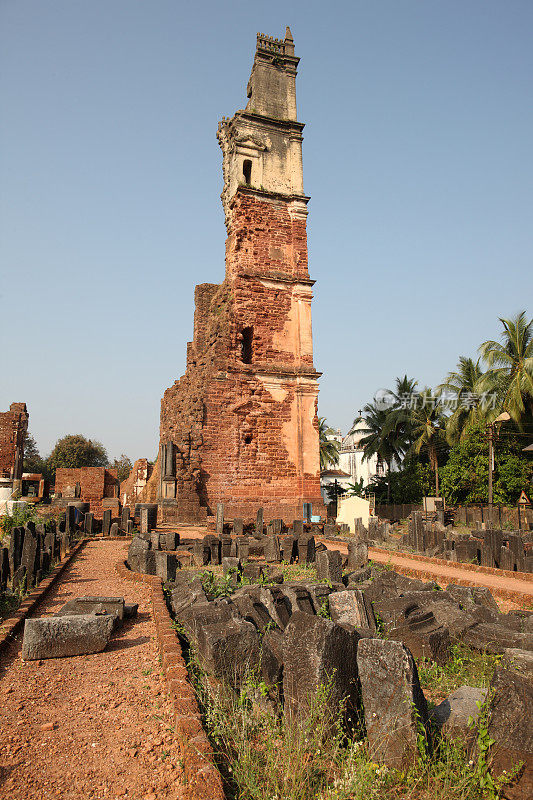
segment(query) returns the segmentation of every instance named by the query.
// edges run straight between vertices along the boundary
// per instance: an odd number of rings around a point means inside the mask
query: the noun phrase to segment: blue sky
[[[153,457],[157,451],[160,397],[184,371],[186,343],[192,336],[194,284],[223,280],[225,231],[219,195],[222,187],[221,156],[215,137],[218,120],[244,106],[257,30],[280,37],[289,23],[301,61],[297,86],[299,117],[304,123],[304,181],[311,200],[308,222],[311,277],[316,278],[313,323],[316,368],[322,371],[319,413],[344,431],[375,391],[406,372],[428,386],[439,383],[461,355],[473,355],[481,341],[499,335],[498,317],[533,308],[533,104],[533,4],[528,0],[386,0],[338,2],[182,2],[166,0],[0,0],[0,411],[16,400],[28,403],[31,429],[44,455],[61,435],[78,432],[102,441],[111,456]]]

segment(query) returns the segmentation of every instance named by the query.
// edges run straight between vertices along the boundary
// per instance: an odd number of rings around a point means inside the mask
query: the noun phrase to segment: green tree
[[[442,491],[449,503],[488,503],[488,481],[489,463],[487,426],[481,423],[477,423],[468,429],[462,439],[451,448],[448,460],[441,470]],[[504,426],[494,441],[494,456],[495,466],[493,478],[493,502],[498,503],[515,503],[523,489],[529,497],[532,486],[533,460],[522,453],[523,443],[521,437],[515,436],[509,426]]]
[[[462,438],[469,427],[483,418],[483,411],[478,402],[478,395],[479,383],[483,373],[478,360],[474,362],[471,358],[460,356],[456,371],[449,372],[444,382],[436,388],[443,400],[448,396],[452,398],[455,406],[452,414],[446,420],[446,436],[449,444],[454,444]]]
[[[108,466],[108,461],[107,452],[101,443],[88,439],[82,435],[67,435],[57,441],[56,445],[47,460],[49,468],[55,474],[56,469],[62,467],[66,468]]]
[[[45,480],[50,480],[50,472],[47,459],[42,458],[34,438],[31,434],[27,434],[24,443],[24,450],[23,471],[27,473],[42,474]]]
[[[117,473],[119,482],[121,482],[127,479],[133,467],[131,459],[125,454],[121,454],[119,459],[115,458],[111,467],[117,469]]]
[[[380,463],[386,463],[389,488],[388,503],[390,499],[390,479],[391,467],[394,462],[400,463],[401,457],[401,449],[396,430],[392,427],[388,429],[387,422],[390,408],[383,408],[376,403],[364,405],[364,428],[359,427],[360,417],[355,420],[351,430],[358,426],[357,431],[364,434],[359,443],[363,446],[363,459],[368,460],[375,455]]]
[[[413,437],[414,441],[412,447],[414,453],[419,454],[423,451],[427,452],[430,464],[435,476],[435,488],[436,496],[439,497],[439,474],[438,453],[445,441],[444,431],[445,427],[445,421],[439,399],[435,398],[430,389],[426,388],[423,392],[419,393],[417,403],[411,414]]]
[[[346,488],[347,496],[352,497],[365,497],[366,493],[366,490],[364,486],[364,481],[361,477],[361,479],[355,481],[347,484]]]
[[[382,436],[390,440],[398,454],[399,463],[411,449],[413,442],[413,428],[411,410],[411,399],[415,394],[418,382],[405,375],[401,378],[397,376],[395,391],[390,392],[392,403],[390,407],[386,412],[386,419]]]
[[[499,318],[503,328],[500,336],[501,342],[489,340],[480,345],[479,351],[488,368],[487,372],[480,378],[479,387],[482,392],[494,393],[498,399],[494,417],[502,410],[507,411],[513,420],[520,426],[533,419],[533,320],[527,322],[525,310],[510,319]]]
[[[434,482],[434,476],[429,464],[422,464],[417,456],[408,455],[402,463],[400,469],[391,472],[390,476],[375,476],[366,489],[367,493],[375,493],[376,504],[391,503],[399,504],[421,503],[423,497],[428,495]]]
[[[323,470],[330,466],[336,466],[339,461],[339,452],[340,446],[338,441],[329,437],[333,436],[335,432],[332,428],[328,426],[325,417],[318,417],[319,429],[319,443],[320,465],[320,469]]]
[[[337,502],[339,497],[341,497],[345,495],[347,491],[344,487],[337,483],[331,483],[326,486],[325,489],[327,495],[330,502]]]

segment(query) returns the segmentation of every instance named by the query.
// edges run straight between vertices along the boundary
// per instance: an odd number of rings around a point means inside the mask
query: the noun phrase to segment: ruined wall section
[[[312,282],[308,274],[306,224],[308,199],[303,192],[302,144],[303,125],[296,118],[295,77],[298,63],[289,29],[283,41],[259,33],[246,110],[222,120],[217,135],[223,154],[224,186],[222,196],[227,231],[225,280],[220,287],[205,283],[195,289],[194,339],[187,347],[187,373],[165,392],[161,406],[159,484],[160,508],[182,521],[196,521],[223,501],[228,516],[254,517],[258,507],[263,506],[267,515],[281,517],[289,522],[302,516],[302,502],[312,502],[319,514],[324,509],[320,492],[317,405],[319,373],[314,370],[311,321]]]
[[[135,461],[128,477],[120,483],[120,498],[123,505],[126,506],[134,507],[136,503],[141,502],[140,498],[144,496],[148,484],[153,471],[154,467],[146,458],[142,458]],[[144,501],[149,503],[149,500]]]
[[[24,440],[27,433],[29,416],[25,403],[12,403],[8,411],[0,413],[0,476],[20,480],[22,476],[24,444]]]
[[[55,494],[67,499],[78,499],[90,503],[90,511],[100,518],[103,511],[102,499],[118,497],[118,473],[116,468],[94,467],[83,467],[81,468],[57,468],[55,478]]]
[[[234,324],[237,337],[241,336],[244,328],[253,327],[253,362],[256,366],[281,372],[285,369],[316,375],[313,364],[311,313],[312,287],[314,282],[309,279],[305,215],[292,216],[286,200],[264,197],[241,188],[231,203],[231,223],[226,244],[226,279],[233,289],[235,314]],[[236,341],[232,352],[238,359],[238,349]]]
[[[230,293],[226,285],[203,284],[195,288],[195,299],[196,303],[193,342],[189,344],[186,374],[165,391],[161,402],[160,443],[172,442],[176,485],[175,492],[177,507],[173,513],[183,521],[201,519],[207,515],[207,498],[201,466],[203,461],[200,452],[204,443],[203,430],[206,413],[205,399],[211,383],[215,381],[226,366],[231,345],[229,312],[230,302]],[[158,478],[161,482],[161,463],[157,463]]]

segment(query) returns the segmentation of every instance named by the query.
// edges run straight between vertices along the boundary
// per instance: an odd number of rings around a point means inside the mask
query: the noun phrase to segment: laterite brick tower
[[[217,135],[223,154],[224,186],[222,196],[227,231],[225,280],[221,285],[205,284],[195,287],[194,341],[188,345],[186,374],[165,392],[161,406],[160,446],[158,492],[165,520],[196,521],[215,511],[217,502],[224,502],[226,516],[252,519],[260,505],[265,509],[265,518],[283,517],[287,521],[302,517],[302,502],[312,502],[315,513],[323,510],[320,491],[317,404],[319,374],[313,366],[311,315],[312,285],[308,272],[306,224],[308,198],[303,191],[302,152],[302,123],[297,122],[295,84],[298,62],[289,28],[284,41],[258,34],[255,58],[249,83],[247,108],[220,122]]]

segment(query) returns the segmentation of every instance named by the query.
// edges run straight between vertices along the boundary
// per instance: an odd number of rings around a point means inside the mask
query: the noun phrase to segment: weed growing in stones
[[[501,660],[501,656],[478,652],[463,644],[455,643],[450,648],[449,657],[445,664],[441,665],[429,660],[420,660],[418,664],[419,677],[422,688],[433,699],[444,697],[461,686],[467,685],[485,689],[490,683],[495,669]]]
[[[317,616],[323,617],[331,620],[331,615],[329,605],[329,601],[326,597],[321,604],[317,612]]]
[[[196,690],[205,725],[226,783],[228,800],[498,800],[503,787],[513,776],[498,781],[491,778],[489,770],[491,741],[488,733],[486,712],[482,712],[473,734],[476,745],[474,758],[465,738],[432,738],[431,744],[421,722],[418,738],[418,757],[412,765],[402,770],[389,768],[372,760],[364,736],[364,725],[359,725],[347,736],[341,725],[342,709],[333,718],[328,705],[329,686],[323,686],[309,699],[308,716],[291,719],[260,708],[260,700],[268,696],[268,687],[254,674],[246,673],[237,693],[224,684],[211,681],[203,671],[194,650],[189,649],[187,659],[191,680]]]

